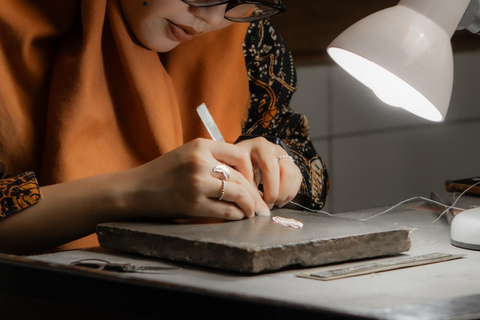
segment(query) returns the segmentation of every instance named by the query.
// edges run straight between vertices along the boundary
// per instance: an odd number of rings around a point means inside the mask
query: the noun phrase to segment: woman
[[[29,253],[57,247],[64,249],[98,245],[93,234],[96,224],[111,221],[127,221],[192,217],[210,217],[234,220],[269,214],[274,206],[282,207],[295,198],[316,210],[323,206],[328,186],[326,171],[309,140],[306,120],[289,109],[288,103],[295,88],[295,75],[291,58],[270,24],[259,20],[282,11],[280,1],[261,1],[247,6],[239,1],[133,0],[35,1],[24,0],[4,3],[0,18],[1,67],[0,110],[0,160],[5,166],[1,187],[0,252]],[[206,103],[227,143],[212,141],[194,109],[202,102]],[[261,172],[263,188],[258,190],[254,172]],[[276,144],[274,140],[255,136],[274,136],[282,139],[287,145]],[[290,161],[290,153],[297,162]],[[228,175],[222,165],[227,164]],[[254,21],[249,24],[236,21]]]

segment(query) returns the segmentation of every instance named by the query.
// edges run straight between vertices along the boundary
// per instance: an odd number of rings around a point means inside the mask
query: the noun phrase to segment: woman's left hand
[[[263,198],[268,207],[272,209],[274,205],[282,207],[295,197],[299,190],[302,180],[302,174],[298,167],[290,157],[281,158],[281,156],[287,155],[287,152],[280,146],[270,142],[263,137],[259,137],[242,141],[236,144],[246,150],[250,155],[254,171],[259,170],[262,179],[263,187]],[[256,183],[254,180],[250,183]]]

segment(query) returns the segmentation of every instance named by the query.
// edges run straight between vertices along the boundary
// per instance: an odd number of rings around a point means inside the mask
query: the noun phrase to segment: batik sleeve
[[[41,198],[40,189],[36,178],[34,172],[26,172],[13,177],[9,176],[2,162],[0,162],[0,218],[4,218],[9,216],[38,202]]]
[[[295,113],[289,106],[290,100],[297,87],[296,73],[291,53],[286,47],[282,39],[276,32],[270,21],[265,20],[260,22],[251,23],[244,45],[244,51],[248,73],[251,98],[251,105],[247,119],[244,125],[242,134],[260,136],[275,136],[281,138],[287,145],[296,163],[300,168],[303,178],[299,193],[294,200],[311,209],[319,210],[324,206],[329,187],[328,174],[323,160],[317,153],[310,139],[308,121],[304,115]]]

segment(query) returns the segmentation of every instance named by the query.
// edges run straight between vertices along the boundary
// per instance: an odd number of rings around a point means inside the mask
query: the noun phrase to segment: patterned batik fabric
[[[293,200],[313,210],[321,209],[324,205],[329,188],[329,179],[325,164],[314,148],[309,136],[309,126],[305,116],[294,112],[289,106],[290,100],[297,87],[296,73],[291,53],[286,47],[281,37],[276,33],[275,29],[269,20],[251,23],[244,45],[244,49],[250,86],[251,100],[251,105],[242,135],[275,136],[281,138],[288,146],[296,163],[302,172],[303,179],[298,196]]]
[[[6,217],[15,213],[36,203],[41,199],[41,195],[38,183],[34,173],[32,172],[26,172],[14,177],[9,177],[2,163],[0,161],[0,217]]]

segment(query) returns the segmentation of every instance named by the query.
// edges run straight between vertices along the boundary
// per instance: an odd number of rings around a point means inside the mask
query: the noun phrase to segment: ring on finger
[[[212,170],[212,172],[217,173],[221,173],[222,175],[221,180],[227,180],[229,179],[231,174],[229,169],[223,162],[222,164],[216,165]]]
[[[222,179],[221,178],[222,184],[221,194],[218,200],[221,201],[223,198],[225,194],[226,185],[226,181]]]
[[[290,159],[293,163],[294,161],[293,157],[287,154],[283,154],[285,155],[278,156],[276,159],[279,161],[285,159]]]

